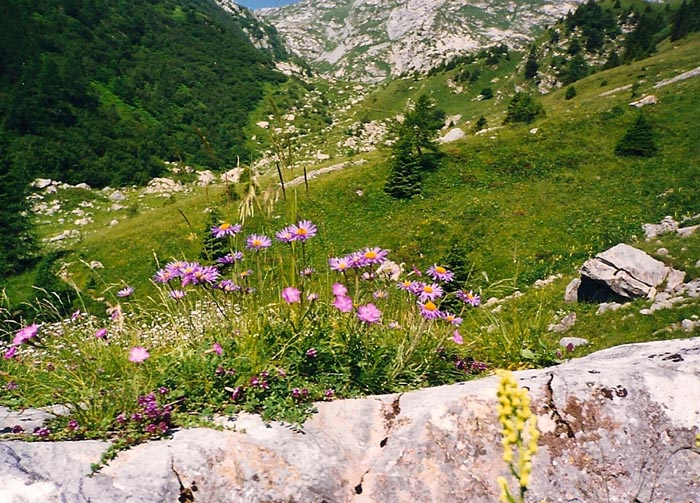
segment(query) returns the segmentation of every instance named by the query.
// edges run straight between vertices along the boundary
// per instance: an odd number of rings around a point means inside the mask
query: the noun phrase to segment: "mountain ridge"
[[[377,82],[411,72],[425,72],[450,58],[496,44],[505,44],[517,48],[523,48],[532,40],[532,36],[548,24],[563,16],[584,0],[559,1],[543,0],[534,3],[512,1],[505,3],[492,0],[388,0],[304,0],[287,6],[257,10],[256,15],[276,28],[290,52],[309,62],[317,71],[350,80]]]

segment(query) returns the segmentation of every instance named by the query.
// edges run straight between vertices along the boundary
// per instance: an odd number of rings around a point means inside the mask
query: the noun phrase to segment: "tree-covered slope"
[[[181,160],[216,168],[229,166],[250,156],[244,145],[243,129],[249,113],[262,97],[264,84],[284,78],[274,71],[270,55],[253,47],[237,19],[209,0],[118,1],[92,0],[8,0],[0,3],[0,122],[5,143],[2,154],[5,163],[24,172],[27,177],[49,177],[72,183],[85,182],[95,186],[141,183],[159,174],[165,160]]]

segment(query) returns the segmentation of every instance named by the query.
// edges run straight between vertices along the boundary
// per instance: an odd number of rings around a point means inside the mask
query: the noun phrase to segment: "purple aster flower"
[[[150,357],[148,350],[143,347],[137,346],[131,348],[128,359],[132,362],[139,364],[143,362]]]
[[[327,399],[332,399],[334,396],[334,390],[330,388],[329,388],[324,391],[324,398]]]
[[[4,360],[5,359],[12,359],[16,354],[18,350],[17,346],[12,346],[6,350],[3,355]]]
[[[15,346],[20,345],[28,341],[33,338],[37,335],[39,326],[37,324],[34,324],[24,327],[17,332],[13,340],[12,344]]]
[[[105,328],[100,328],[94,334],[96,338],[101,339],[106,339],[107,335],[107,329]]]
[[[345,296],[347,293],[347,289],[343,284],[339,283],[334,283],[332,286],[332,293],[336,296]]]
[[[480,306],[480,296],[475,294],[471,291],[459,290],[456,294],[457,297],[465,303],[469,304],[474,307]]]
[[[312,222],[307,220],[302,220],[296,225],[291,225],[289,228],[293,235],[295,240],[301,241],[305,241],[310,238],[315,236],[317,232],[317,227]]]
[[[309,302],[313,302],[319,299],[319,295],[315,293],[310,293],[307,297],[307,301]]]
[[[223,222],[220,226],[214,226],[210,229],[212,233],[215,238],[221,238],[227,236],[234,236],[242,230],[242,225],[238,224],[233,225],[227,222]]]
[[[242,261],[244,257],[243,253],[239,251],[234,251],[236,252],[231,252],[223,256],[216,259],[216,262],[221,265],[229,265],[238,262]]]
[[[352,299],[348,296],[344,296],[338,295],[340,296],[336,296],[332,306],[336,307],[340,311],[344,313],[348,313],[348,312],[352,311],[353,305]]]
[[[312,267],[307,267],[300,271],[300,276],[304,277],[308,277],[312,276],[315,271],[314,270]]]
[[[133,294],[134,290],[134,288],[129,286],[127,286],[122,289],[118,291],[116,295],[119,297],[124,298],[128,297]]]
[[[414,283],[414,282],[409,280],[405,280],[396,284],[397,288],[401,290],[408,291],[412,293],[413,293],[412,287]]]
[[[175,300],[180,300],[185,297],[186,293],[185,291],[181,290],[172,290],[169,294],[170,298],[174,299]]]
[[[215,266],[202,266],[197,269],[193,274],[197,284],[202,283],[207,283],[211,284],[216,282],[219,277],[220,273]]]
[[[72,419],[68,422],[67,427],[68,429],[72,431],[77,431],[79,428],[79,424],[77,420],[73,419]]]
[[[331,270],[341,272],[346,270],[351,267],[350,262],[350,257],[346,256],[347,257],[335,257],[329,259],[329,265]]]
[[[458,317],[451,313],[445,312],[443,315],[443,319],[449,323],[453,325],[458,326],[462,324],[463,320],[462,318]]]
[[[431,300],[424,303],[418,302],[420,308],[421,314],[424,318],[429,320],[439,318],[443,315],[438,308]]]
[[[369,324],[380,322],[382,313],[374,304],[370,303],[365,305],[358,307],[357,313],[357,317],[363,322]]]
[[[288,226],[283,229],[277,232],[275,235],[276,240],[285,243],[290,243],[295,240],[296,237],[292,226]]]
[[[314,348],[310,348],[306,351],[306,355],[309,359],[313,359],[317,357],[317,350]]]
[[[18,388],[18,387],[17,383],[13,381],[10,381],[6,384],[5,389],[8,390],[14,390]]]
[[[263,235],[253,234],[246,239],[246,247],[253,250],[258,251],[270,247],[272,243],[269,237]]]
[[[373,293],[373,298],[378,299],[383,299],[388,297],[388,292],[385,290],[378,290],[374,292]]]
[[[301,291],[294,287],[287,287],[282,291],[281,295],[284,301],[289,304],[294,303],[300,302],[301,296],[300,297]]]
[[[452,339],[455,343],[459,345],[463,344],[463,338],[458,329],[455,329],[453,333],[453,335]]]
[[[218,288],[222,290],[227,293],[231,293],[236,292],[241,290],[241,287],[235,284],[232,280],[228,279],[224,279],[226,280],[222,280],[218,285]]]
[[[426,272],[433,280],[437,281],[450,282],[454,277],[454,273],[441,266],[435,264],[428,268]]]
[[[298,388],[296,387],[292,389],[291,393],[293,398],[296,399],[300,398],[301,394],[301,390]]]
[[[153,277],[153,280],[158,283],[167,283],[175,277],[173,269],[164,268],[157,271]]]
[[[443,295],[443,289],[437,283],[429,284],[425,283],[417,282],[415,292],[419,297],[422,302],[424,302],[428,300],[433,301]]]

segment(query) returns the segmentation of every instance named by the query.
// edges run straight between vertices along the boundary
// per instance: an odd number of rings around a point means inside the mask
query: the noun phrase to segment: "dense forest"
[[[251,19],[231,16],[210,0],[6,0],[0,3],[0,110],[0,166],[28,179],[46,177],[72,183],[85,182],[95,187],[144,183],[161,172],[164,160],[178,160],[220,169],[250,157],[244,146],[243,128],[249,113],[262,97],[264,84],[285,78],[275,71],[271,54],[255,49],[243,30],[251,31]]]

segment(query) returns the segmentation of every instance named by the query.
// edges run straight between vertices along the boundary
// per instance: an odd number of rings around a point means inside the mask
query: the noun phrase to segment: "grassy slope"
[[[276,207],[273,220],[253,219],[246,226],[271,232],[298,217],[309,218],[320,225],[320,236],[310,251],[321,268],[328,254],[339,255],[364,246],[381,246],[391,249],[393,259],[423,267],[443,260],[451,244],[456,246],[472,271],[469,286],[483,288],[486,295],[496,292],[495,281],[507,279],[524,286],[555,271],[566,276],[546,292],[518,301],[524,318],[546,306],[547,312],[562,309],[561,294],[566,281],[586,258],[620,241],[632,241],[644,222],[655,222],[667,214],[677,216],[700,213],[699,161],[700,132],[688,126],[696,121],[700,79],[693,78],[654,91],[653,83],[699,66],[700,36],[671,45],[664,44],[654,58],[594,75],[576,84],[578,97],[566,102],[563,90],[540,99],[548,115],[529,126],[509,127],[444,146],[447,155],[441,168],[425,175],[424,196],[410,201],[393,201],[382,192],[387,171],[380,154],[369,155],[370,162],[313,180],[308,196],[299,187],[292,203]],[[157,199],[140,201],[138,214],[114,227],[86,231],[71,260],[77,283],[85,285],[88,270],[78,260],[101,260],[107,268],[99,273],[106,284],[130,283],[144,292],[156,267],[154,256],[165,262],[173,257],[197,258],[198,241],[189,239],[192,230],[202,233],[207,217],[204,207],[223,201],[219,188],[198,189],[193,196],[177,195],[172,203]],[[599,94],[643,79],[639,93],[654,92],[661,104],[645,109],[657,133],[661,153],[652,159],[617,158],[611,151],[635,116],[629,89],[603,97]],[[647,337],[683,314],[663,313],[643,320],[620,322],[618,339],[601,341],[594,337],[611,324],[610,318],[592,316],[592,307],[580,306],[581,321],[574,332],[594,340],[593,348]],[[378,109],[401,111],[408,97],[417,95],[421,89],[398,81],[382,91],[374,101]],[[500,123],[505,102],[484,103],[468,100],[461,104],[441,103],[447,113],[484,113],[491,127]],[[440,96],[439,76],[424,85]],[[227,218],[237,219],[235,206],[222,209]],[[179,212],[183,212],[193,224],[191,230]],[[392,86],[403,86],[403,90],[391,91]]]

